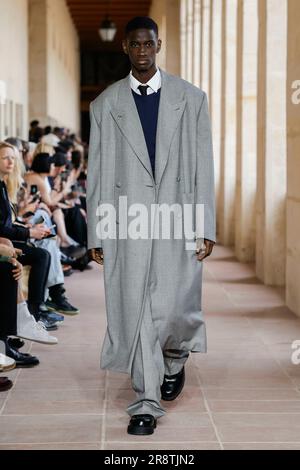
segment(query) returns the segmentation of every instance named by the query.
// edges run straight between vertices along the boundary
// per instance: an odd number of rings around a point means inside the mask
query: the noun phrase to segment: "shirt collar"
[[[132,71],[130,71],[130,85],[133,91],[139,94],[140,94],[140,92],[137,88],[141,85],[147,85],[156,93],[161,87],[161,73],[158,67],[157,70],[153,77],[146,83],[142,83],[137,80],[132,74]]]

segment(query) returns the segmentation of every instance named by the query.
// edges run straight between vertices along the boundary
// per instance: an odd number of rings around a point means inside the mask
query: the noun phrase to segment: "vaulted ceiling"
[[[123,38],[124,28],[126,24],[132,17],[148,15],[150,7],[151,0],[67,0],[68,6],[80,38],[82,50],[100,50],[107,51],[112,50],[116,51],[121,49],[121,42]],[[112,43],[105,43],[101,41],[98,32],[101,22],[104,20],[107,13],[109,13],[110,19],[117,25],[117,33]]]

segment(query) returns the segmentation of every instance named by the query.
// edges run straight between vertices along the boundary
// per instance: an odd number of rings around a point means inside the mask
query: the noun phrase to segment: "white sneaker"
[[[49,335],[42,322],[36,322],[35,318],[31,315],[29,311],[26,303],[18,304],[17,321],[17,336],[21,338],[40,343],[47,344],[57,344],[58,342],[57,338],[53,336]]]
[[[1,353],[0,354],[0,372],[6,372],[11,370],[15,368],[16,364],[15,360]]]

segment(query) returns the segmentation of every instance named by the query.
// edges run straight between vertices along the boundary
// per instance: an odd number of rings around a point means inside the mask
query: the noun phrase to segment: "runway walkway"
[[[159,421],[155,435],[147,437],[129,436],[126,431],[128,417],[124,410],[133,396],[127,375],[104,372],[99,369],[100,350],[105,330],[105,316],[102,271],[96,267],[83,273],[76,273],[66,280],[68,296],[73,304],[81,308],[80,316],[67,318],[58,331],[59,344],[55,347],[27,343],[27,349],[40,358],[40,365],[32,369],[17,369],[8,374],[14,381],[13,389],[0,395],[0,449],[242,449],[300,449],[300,365],[294,365],[291,360],[293,341],[300,340],[300,320],[284,306],[284,290],[265,286],[255,279],[253,266],[239,263],[235,259],[231,250],[217,246],[213,256],[205,265],[204,310],[206,315],[208,338],[208,354],[193,354],[187,365],[187,382],[180,399],[165,405],[168,414]]]

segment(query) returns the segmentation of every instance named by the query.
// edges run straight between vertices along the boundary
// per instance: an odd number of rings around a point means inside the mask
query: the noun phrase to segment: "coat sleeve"
[[[213,149],[210,119],[208,109],[208,103],[206,94],[204,92],[204,95],[198,116],[197,123],[197,154],[196,177],[196,192],[195,203],[204,205],[204,238],[212,241],[216,241],[216,225],[215,202],[214,170]]]
[[[0,237],[8,239],[12,241],[26,241],[30,237],[29,230],[28,228],[19,226],[12,224],[10,227],[3,225],[0,220]]]
[[[6,225],[7,215],[7,211],[6,206],[5,208],[3,204],[0,204],[0,237],[3,238],[16,241],[27,241],[27,240],[30,236],[29,230],[28,228],[17,225],[11,223],[8,225]],[[1,196],[1,191],[0,193],[0,198]]]
[[[100,168],[101,150],[100,141],[101,143],[100,125],[97,121],[94,112],[93,103],[90,104],[90,120],[91,124],[89,148],[87,179],[87,214],[88,236],[88,249],[97,248],[101,248],[101,241],[97,236],[96,229],[99,218],[97,215],[97,209],[100,199]]]

